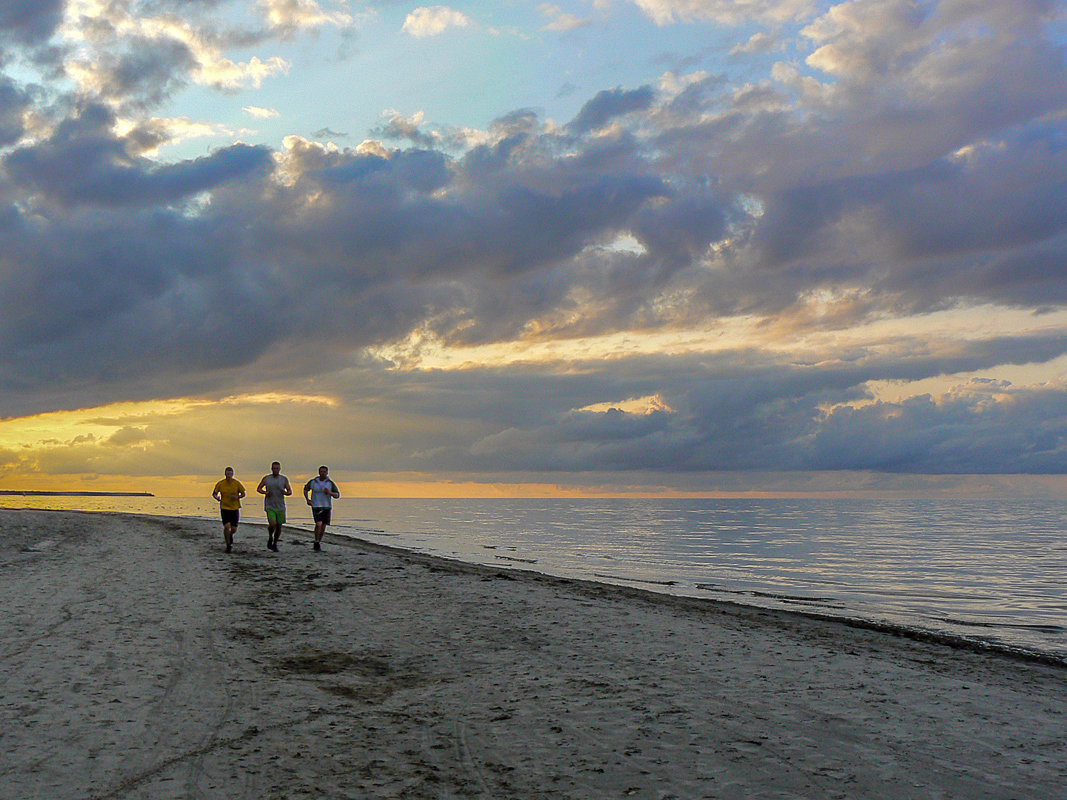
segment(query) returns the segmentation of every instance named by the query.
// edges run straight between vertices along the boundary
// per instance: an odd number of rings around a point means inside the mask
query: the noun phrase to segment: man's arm
[[[310,481],[304,485],[303,489],[303,493],[306,501],[308,505],[311,505],[311,500],[309,495],[311,482]]]
[[[293,494],[291,486],[289,481],[286,476],[284,483],[283,490],[283,494],[286,496],[290,496]]]
[[[243,499],[246,495],[246,491],[244,485],[239,483],[239,488],[237,493],[238,499]]]
[[[339,491],[335,483],[331,479],[330,483],[332,488],[330,494],[335,499],[340,497]]]
[[[266,495],[268,490],[265,487],[266,476],[264,476],[257,487],[256,491],[261,494]]]

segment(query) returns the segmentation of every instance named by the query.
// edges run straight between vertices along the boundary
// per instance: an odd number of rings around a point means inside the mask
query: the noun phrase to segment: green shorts
[[[284,509],[265,509],[268,524],[284,524],[286,521],[286,513]]]

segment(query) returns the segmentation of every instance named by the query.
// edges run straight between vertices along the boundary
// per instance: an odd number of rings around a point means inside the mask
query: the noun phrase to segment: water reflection
[[[1059,504],[1036,500],[944,501],[774,500],[451,501],[373,501],[363,507],[375,510],[377,525],[426,550],[489,564],[487,547],[508,547],[511,559],[525,559],[541,571],[644,586],[673,593],[738,600],[773,607],[804,607],[963,634],[977,631],[1008,644],[1067,655],[1064,637],[1067,565]]]

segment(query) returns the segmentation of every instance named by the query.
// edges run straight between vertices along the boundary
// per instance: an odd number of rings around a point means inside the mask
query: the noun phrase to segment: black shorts
[[[312,507],[313,518],[316,523],[322,523],[326,525],[331,524],[331,508]]]
[[[235,509],[231,510],[227,509],[221,509],[221,517],[223,524],[230,524],[237,526],[239,522],[239,510]]]

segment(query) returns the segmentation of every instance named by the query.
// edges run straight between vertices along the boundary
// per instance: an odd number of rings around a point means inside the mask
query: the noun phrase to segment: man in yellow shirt
[[[224,472],[225,478],[216,484],[212,495],[215,500],[219,501],[225,542],[225,549],[227,553],[231,552],[233,537],[239,523],[239,510],[241,506],[240,499],[246,496],[245,487],[233,477],[234,471],[232,467],[227,467]]]

